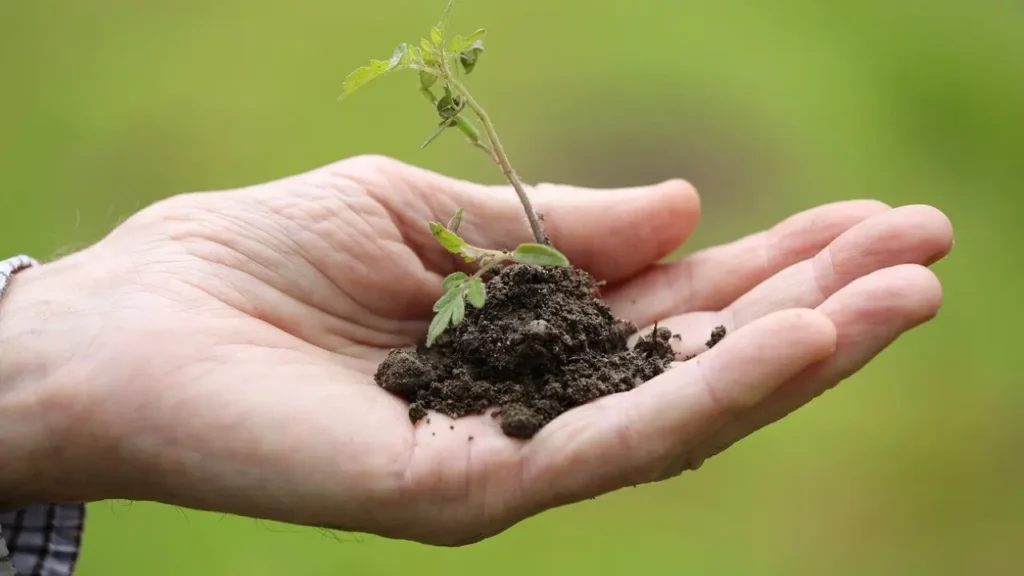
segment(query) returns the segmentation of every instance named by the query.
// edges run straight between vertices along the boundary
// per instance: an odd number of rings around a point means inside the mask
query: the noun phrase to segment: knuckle
[[[352,169],[382,171],[396,170],[404,166],[404,163],[390,156],[372,153],[355,156],[344,160],[339,164],[346,169]]]

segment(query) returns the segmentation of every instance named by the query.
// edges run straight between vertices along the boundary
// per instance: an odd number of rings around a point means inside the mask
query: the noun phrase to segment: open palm
[[[826,205],[792,217],[773,228],[662,266],[657,262],[687,240],[699,217],[699,198],[684,181],[614,192],[539,185],[532,194],[552,240],[577,265],[607,283],[603,293],[617,315],[646,328],[656,321],[682,334],[679,353],[699,355],[633,391],[604,398],[560,416],[527,442],[507,438],[489,416],[452,420],[437,414],[413,426],[405,403],[374,385],[373,373],[390,348],[413,345],[424,336],[443,277],[460,265],[433,240],[425,223],[467,209],[459,234],[475,245],[507,249],[528,238],[529,230],[514,194],[507,189],[461,182],[381,157],[359,157],[288,179],[237,190],[179,196],[144,209],[90,250],[40,269],[38,295],[75,281],[91,293],[84,301],[107,301],[105,320],[92,334],[94,367],[80,371],[95,376],[79,413],[99,434],[85,460],[104,464],[90,469],[96,497],[127,497],[447,545],[474,542],[546,509],[630,485],[670,478],[804,404],[855,371],[906,331],[931,318],[939,308],[942,289],[926,266],[948,253],[952,242],[950,224],[939,211],[921,206],[893,209],[872,200]],[[713,327],[722,323],[730,336],[707,352],[703,343]]]

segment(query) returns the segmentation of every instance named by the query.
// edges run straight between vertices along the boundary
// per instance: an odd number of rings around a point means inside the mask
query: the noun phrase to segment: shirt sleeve
[[[85,519],[85,505],[80,503],[62,503],[34,506],[12,512],[0,514],[0,576],[72,576],[78,559]]]

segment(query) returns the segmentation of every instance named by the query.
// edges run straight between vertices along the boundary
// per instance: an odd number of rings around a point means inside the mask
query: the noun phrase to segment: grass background
[[[483,544],[451,550],[345,534],[330,537],[309,529],[146,504],[94,503],[80,567],[80,576],[335,574],[605,574],[908,575],[1017,574],[1024,557],[1024,378],[1019,355],[1022,298],[1020,178],[1024,145],[1024,9],[1017,0],[703,1],[461,0],[453,24],[461,33],[488,27],[488,49],[470,84],[495,121],[524,178],[608,187],[684,177],[701,189],[706,216],[690,250],[765,227],[795,211],[833,200],[871,196],[893,204],[931,203],[951,215],[959,241],[951,258],[935,267],[946,287],[946,305],[937,320],[905,337],[857,376],[789,419],[754,436],[694,474],[542,514]],[[335,100],[345,73],[372,57],[386,58],[397,43],[421,37],[443,8],[442,0],[149,2],[118,0],[24,2],[1,0],[0,10],[0,213],[18,212],[0,227],[2,253],[27,252],[44,258],[91,243],[140,206],[179,192],[238,186],[284,176],[355,154],[380,153],[462,177],[497,183],[501,176],[458,137],[444,137],[424,152],[417,148],[435,122],[415,88],[415,74],[388,77],[340,106]]]

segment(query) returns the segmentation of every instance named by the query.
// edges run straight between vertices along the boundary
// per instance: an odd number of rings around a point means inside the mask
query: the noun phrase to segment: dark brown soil
[[[674,337],[667,328],[657,328],[630,349],[626,341],[638,330],[633,324],[616,319],[600,298],[595,280],[585,272],[570,268],[525,266],[517,264],[503,268],[487,282],[487,300],[482,310],[467,306],[464,322],[449,330],[429,349],[422,345],[415,350],[393,350],[374,375],[378,385],[410,402],[410,419],[416,423],[431,410],[455,417],[482,413],[493,407],[506,435],[518,438],[529,438],[550,421],[567,410],[609,394],[627,391],[665,371],[676,358],[669,340]],[[709,347],[724,337],[724,330],[715,329]]]

